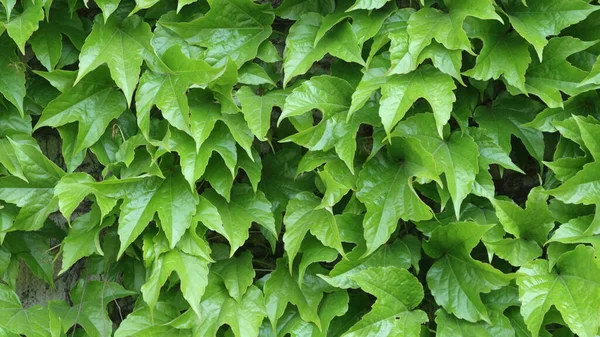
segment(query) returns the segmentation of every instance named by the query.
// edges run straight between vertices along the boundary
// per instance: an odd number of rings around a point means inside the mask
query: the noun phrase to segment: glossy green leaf
[[[528,0],[526,4],[518,1],[511,1],[505,10],[508,15],[511,23],[516,31],[530,43],[532,44],[536,51],[540,60],[543,60],[543,51],[548,42],[546,37],[556,35],[562,30],[567,27],[583,20],[598,8],[591,5],[583,1],[569,1],[561,0],[548,3],[542,0]]]
[[[451,77],[430,66],[423,66],[417,70],[408,74],[402,75],[395,75],[388,80],[381,88],[382,94],[379,113],[387,133],[390,133],[392,129],[405,115],[414,102],[421,98],[426,99],[432,107],[435,116],[438,132],[441,135],[442,126],[446,124],[450,117],[450,113],[452,109],[452,104],[457,100],[453,92],[456,87]]]
[[[137,85],[144,54],[149,53],[151,34],[150,26],[144,23],[140,16],[132,16],[121,22],[115,16],[104,21],[99,17],[95,20],[94,25],[82,48],[79,58],[79,69],[75,84],[96,68],[105,63],[108,65],[113,79],[117,85],[124,93],[128,103],[130,106],[134,89]]]
[[[163,22],[162,24],[180,35],[192,44],[206,48],[201,58],[210,64],[215,64],[230,57],[239,67],[247,61],[256,57],[258,49],[262,42],[268,38],[272,30],[271,25],[275,16],[267,11],[267,5],[259,5],[247,0],[211,0],[209,4],[211,9],[203,16],[193,21],[182,23],[171,23]]]
[[[25,54],[25,45],[34,32],[39,29],[39,22],[44,18],[43,1],[38,0],[24,3],[24,11],[15,17],[10,19],[5,25],[6,30],[8,34],[18,46],[22,54]]]
[[[370,312],[363,316],[360,321],[349,329],[343,336],[368,336],[374,331],[383,335],[398,335],[415,337],[419,336],[420,326],[428,320],[427,315],[421,310],[412,310],[423,300],[423,291],[422,286],[414,276],[405,270],[394,267],[379,267],[367,269],[356,274],[352,278],[360,287],[377,298]],[[387,280],[383,284],[381,280]]]
[[[152,273],[141,288],[144,300],[148,304],[150,308],[154,308],[159,298],[160,289],[169,277],[174,270],[179,277],[181,290],[183,296],[197,315],[201,315],[200,301],[208,282],[208,261],[201,257],[189,254],[178,249],[174,249],[156,258],[152,267]]]
[[[235,185],[232,190],[231,199],[229,203],[220,196],[213,190],[207,190],[202,195],[216,207],[222,219],[222,226],[215,228],[208,228],[218,232],[224,236],[231,244],[230,255],[232,256],[239,247],[241,247],[248,237],[248,230],[253,222],[257,222],[274,235],[276,235],[275,225],[270,203],[261,191],[254,193],[249,185]]]
[[[284,222],[286,229],[283,239],[285,245],[285,249],[288,254],[290,267],[292,266],[296,255],[306,234],[310,231],[315,236],[326,246],[336,249],[340,254],[344,255],[344,250],[342,246],[339,230],[335,217],[329,209],[317,209],[321,200],[307,192],[303,192],[296,195],[288,204],[285,215]]]
[[[0,55],[0,93],[11,103],[16,107],[22,116],[24,115],[23,104],[23,100],[25,96],[25,67],[17,57],[14,49],[6,48],[2,48]],[[2,38],[1,43],[5,44],[9,42]]]
[[[544,61],[531,65],[526,74],[526,91],[539,97],[551,108],[564,107],[561,92],[571,96],[577,95],[593,88],[592,85],[581,86],[580,84],[585,78],[588,73],[572,65],[567,59],[572,54],[583,51],[597,42],[586,42],[570,37],[558,37],[550,40],[548,44],[544,49]]]
[[[287,38],[283,64],[284,72],[284,85],[288,83],[293,77],[303,74],[317,61],[324,57],[328,53],[332,55],[348,62],[364,63],[361,56],[359,42],[349,23],[344,23],[337,25],[329,32],[315,45],[315,41],[317,33],[322,21],[322,17],[316,13],[308,13],[301,16],[299,20],[291,27]]]
[[[77,153],[89,147],[98,141],[111,121],[119,117],[126,107],[126,101],[122,93],[114,89],[111,79],[103,69],[99,70],[90,75],[88,79],[67,90],[47,105],[36,125],[34,130],[44,127],[59,127],[69,123],[78,122],[78,128],[75,145],[73,152]]]
[[[398,220],[411,221],[429,220],[432,216],[431,209],[418,197],[411,183],[415,177],[422,178],[437,179],[435,172],[430,171],[435,165],[432,156],[427,153],[420,144],[418,140],[406,139],[404,143],[404,163],[400,165],[382,155],[378,155],[367,163],[359,174],[357,182],[357,198],[366,205],[367,211],[363,225],[364,233],[368,248],[366,254],[370,254],[387,241],[392,233],[396,228]]]
[[[600,325],[597,302],[600,289],[597,281],[600,270],[593,249],[583,246],[578,246],[575,250],[565,253],[559,258],[556,268],[550,271],[546,260],[537,260],[522,267],[519,271],[520,277],[516,279],[519,286],[519,296],[522,303],[521,312],[527,325],[533,336],[538,336],[544,316],[553,304],[561,313],[563,318],[569,327],[580,336],[595,336]]]
[[[49,71],[53,71],[60,59],[62,52],[62,36],[59,30],[54,25],[46,24],[42,24],[39,30],[34,33],[31,38],[30,41],[32,48],[37,57],[45,68]]]
[[[248,252],[244,252],[238,257],[220,261],[211,266],[211,272],[213,272],[221,277],[231,297],[235,299],[238,303],[242,301],[243,296],[251,285],[252,285],[255,274],[252,263],[252,255]]]
[[[427,282],[435,299],[445,310],[459,318],[472,322],[483,320],[490,323],[490,318],[488,310],[481,299],[481,294],[489,292],[508,284],[512,276],[504,274],[490,265],[473,259],[470,255],[471,250],[476,246],[483,235],[491,227],[481,225],[471,222],[459,222],[439,227],[432,233],[430,240],[426,242],[423,248],[428,255],[438,259],[427,273]]]
[[[478,56],[476,65],[464,74],[478,80],[498,79],[502,75],[508,84],[517,88],[521,91],[526,93],[525,82],[525,74],[531,61],[531,57],[528,49],[528,45],[526,41],[515,33],[508,33],[503,25],[497,22],[491,21],[476,21],[468,34],[483,40],[483,47]]]
[[[223,74],[225,68],[214,68],[204,61],[191,59],[183,53],[176,45],[170,48],[163,54],[162,59],[169,70],[163,73],[146,70],[139,80],[139,84],[135,99],[138,123],[141,130],[145,135],[149,135],[150,123],[150,109],[155,105],[160,109],[163,115],[174,127],[187,133],[192,134],[190,123],[189,105],[186,91],[191,86],[206,86],[214,81]]]

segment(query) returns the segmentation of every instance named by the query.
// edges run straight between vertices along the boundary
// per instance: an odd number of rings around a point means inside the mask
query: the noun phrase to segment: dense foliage
[[[597,336],[600,323],[600,168],[600,6],[587,0],[285,0],[280,3],[258,3],[246,0],[0,0],[0,336],[217,336],[368,337],[403,336],[478,337]],[[52,285],[67,274],[74,280],[64,298],[23,302],[23,275],[29,273]]]

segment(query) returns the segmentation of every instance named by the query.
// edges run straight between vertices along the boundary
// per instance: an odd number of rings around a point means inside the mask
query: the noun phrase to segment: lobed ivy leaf
[[[392,128],[401,120],[412,105],[416,101],[420,98],[424,98],[431,104],[435,117],[438,132],[441,136],[443,126],[449,121],[452,104],[457,100],[453,92],[456,87],[451,77],[430,66],[423,66],[413,72],[403,75],[395,75],[389,78],[381,87],[382,97],[380,103],[381,104],[379,112],[384,127],[387,133],[391,133]]]
[[[91,32],[86,39],[79,57],[79,68],[75,85],[89,73],[106,62],[110,70],[111,76],[117,85],[123,92],[127,101],[130,106],[134,90],[137,85],[143,58],[147,54],[151,53],[150,40],[152,36],[150,26],[144,22],[140,16],[131,16],[121,22],[116,16],[103,21],[99,15],[95,21]]]
[[[275,16],[267,11],[268,5],[264,4],[260,5],[248,0],[209,0],[210,9],[204,16],[189,22],[176,23],[162,22],[161,24],[177,33],[190,43],[206,48],[202,54],[202,59],[212,65],[219,63],[229,58],[234,61],[238,68],[247,61],[256,57],[259,47],[270,35],[272,31],[271,25]]]
[[[522,92],[527,93],[525,85],[525,74],[531,62],[531,57],[528,48],[528,43],[516,33],[508,33],[506,26],[494,21],[474,21],[469,21],[470,25],[469,35],[479,38],[483,41],[483,47],[478,56],[475,67],[465,72],[464,74],[478,80],[498,79],[502,74],[504,80],[510,85],[518,89]]]
[[[382,335],[398,335],[416,337],[420,335],[420,326],[428,320],[427,315],[422,310],[413,310],[423,299],[423,287],[414,276],[405,270],[394,267],[378,267],[364,270],[352,276],[353,280],[363,289],[378,298],[370,312],[363,316],[360,321],[350,328],[343,336],[350,337],[368,336],[374,331]],[[382,278],[387,281],[382,283]]]
[[[42,227],[48,215],[56,211],[58,207],[58,201],[54,194],[54,187],[64,174],[63,170],[43,155],[38,145],[29,139],[8,139],[26,181],[13,176],[4,176],[0,178],[0,199],[20,207],[18,214],[10,226],[2,228],[2,232],[21,230],[37,230]]]
[[[99,69],[90,75],[88,80],[81,82],[72,88],[66,90],[60,95],[49,103],[44,110],[34,129],[36,130],[42,127],[60,127],[69,123],[78,122],[78,128],[73,153],[78,153],[88,148],[98,141],[112,120],[117,118],[125,111],[126,103],[122,93],[114,89],[112,81],[104,69]]]
[[[286,228],[283,238],[285,249],[288,254],[290,268],[292,268],[295,257],[298,252],[306,234],[309,230],[315,236],[326,246],[336,249],[341,255],[345,255],[341,240],[338,226],[335,218],[329,209],[317,209],[321,200],[309,192],[303,192],[294,196],[287,205],[284,221]]]
[[[155,307],[155,311],[151,311],[149,307],[144,307],[137,309],[126,317],[115,332],[115,337],[136,336],[146,336],[149,334],[178,334],[178,336],[186,336],[183,331],[168,325],[169,321],[170,322],[179,316],[179,311],[175,305],[163,302],[158,302]],[[190,332],[187,336],[191,336]]]
[[[529,0],[526,4],[518,1],[508,1],[504,10],[507,14],[514,29],[530,43],[532,44],[535,49],[540,61],[547,57],[542,53],[548,42],[546,37],[557,35],[562,30],[585,19],[589,15],[599,8],[582,1],[572,1],[560,0],[548,3],[542,0]]]
[[[399,139],[403,146],[403,157],[400,165],[391,158],[387,158],[383,155],[378,155],[365,164],[358,176],[357,185],[357,198],[366,205],[367,211],[363,225],[367,248],[365,255],[370,254],[387,241],[398,224],[398,220],[411,221],[429,220],[432,216],[431,210],[418,196],[412,184],[414,177],[434,180],[438,180],[437,174],[431,169],[435,166],[433,158],[421,145],[417,139]]]
[[[471,250],[476,246],[483,235],[492,226],[485,226],[472,222],[458,222],[436,228],[433,232],[430,239],[423,246],[425,252],[430,256],[437,259],[427,273],[427,283],[437,303],[443,307],[446,311],[453,314],[457,317],[472,322],[483,320],[491,324],[489,313],[481,298],[481,294],[490,292],[508,284],[512,276],[503,273],[489,264],[474,260],[470,255]]]
[[[173,249],[155,258],[150,276],[147,278],[145,283],[141,286],[141,290],[144,300],[152,310],[158,301],[160,289],[174,270],[177,274],[180,281],[181,293],[197,316],[201,316],[201,306],[200,302],[208,283],[209,261],[202,257],[185,252],[179,249]]]
[[[298,86],[286,97],[285,102],[278,124],[280,124],[283,119],[301,115],[314,109],[321,111],[323,115],[323,119],[328,119],[334,115],[348,110],[350,100],[353,90],[352,86],[346,81],[340,78],[325,75],[323,76],[316,76]]]
[[[229,241],[230,245],[230,256],[233,256],[236,250],[244,244],[249,235],[248,230],[253,222],[258,223],[272,234],[276,235],[275,223],[271,209],[271,204],[266,198],[262,190],[254,193],[249,185],[234,185],[231,195],[231,200],[228,202],[213,190],[207,190],[201,195],[216,207],[220,215],[222,222],[222,226],[214,227],[209,227],[209,229],[217,231]],[[205,225],[210,226],[206,222]]]
[[[11,103],[17,108],[22,117],[24,117],[24,112],[23,101],[26,93],[25,88],[25,68],[18,58],[13,47],[13,49],[5,47],[0,51],[0,93]],[[0,42],[5,46],[10,42],[5,38],[1,38]]]
[[[315,62],[320,60],[328,53],[333,56],[349,62],[355,62],[359,64],[364,64],[360,51],[360,45],[357,36],[353,31],[349,23],[345,22],[334,27],[321,39],[315,44],[318,30],[324,18],[316,13],[308,13],[302,16],[290,29],[289,35],[286,39],[286,45],[283,58],[284,78],[283,82],[284,86],[294,77],[305,73]]]
[[[304,321],[311,322],[315,324],[317,328],[321,328],[321,323],[317,308],[323,297],[323,285],[319,283],[319,278],[313,275],[308,274],[298,283],[292,276],[285,266],[284,259],[277,260],[277,268],[270,275],[264,286],[264,290],[267,316],[273,327],[277,327],[279,318],[283,315],[287,305],[291,303],[296,306],[301,317]]]
[[[8,34],[16,44],[22,54],[25,54],[25,47],[26,43],[35,31],[37,31],[39,27],[39,22],[44,19],[43,2],[42,0],[36,0],[38,1],[25,2],[21,13],[12,18],[5,24],[5,28]]]
[[[238,257],[219,261],[211,266],[211,271],[222,278],[223,282],[229,293],[229,295],[239,303],[243,300],[243,296],[252,285],[255,274],[252,263],[252,254],[248,252],[244,252]]]
[[[595,336],[600,325],[597,301],[600,288],[597,281],[600,270],[592,248],[579,245],[575,250],[562,254],[555,268],[550,269],[546,260],[536,260],[522,267],[519,271],[517,282],[519,286],[519,298],[522,303],[521,313],[532,336],[537,337],[545,315],[553,304],[558,309],[567,324],[576,334],[584,337],[589,336]]]
[[[271,125],[271,117],[272,111],[275,106],[282,108],[285,101],[285,93],[274,91],[270,91],[263,95],[256,95],[251,88],[245,85],[236,92],[236,98],[240,101],[243,114],[248,126],[252,132],[259,140],[264,141]]]
[[[138,124],[142,133],[148,138],[150,130],[150,110],[155,104],[172,126],[180,130],[192,135],[188,99],[186,95],[187,89],[192,86],[206,86],[214,81],[225,72],[225,67],[211,67],[206,61],[191,59],[182,52],[179,47],[175,46],[168,49],[162,56],[162,60],[169,69],[164,72],[155,72],[151,70],[146,70],[139,80],[139,84],[135,99],[137,114]]]
[[[539,97],[551,108],[564,107],[561,92],[571,96],[574,96],[592,89],[594,85],[581,86],[580,84],[585,78],[588,73],[572,65],[567,59],[570,55],[584,50],[595,44],[595,42],[587,42],[571,37],[559,37],[551,39],[544,49],[545,60],[540,63],[531,65],[526,74],[526,87],[527,91]]]
[[[475,111],[475,119],[486,134],[497,142],[507,155],[512,150],[511,139],[512,135],[519,138],[530,154],[534,158],[541,162],[543,158],[545,144],[543,140],[543,134],[539,131],[529,127],[527,123],[531,122],[542,107],[534,101],[520,97],[514,98],[507,95],[500,95],[494,102],[491,108],[483,107],[478,107]]]

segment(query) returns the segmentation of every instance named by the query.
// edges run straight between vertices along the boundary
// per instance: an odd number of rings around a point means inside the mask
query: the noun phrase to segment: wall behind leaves
[[[0,35],[0,335],[38,337],[83,336],[387,337],[480,337],[597,336],[600,323],[600,160],[600,57],[600,7],[595,0],[291,0],[262,4],[247,0],[1,0]],[[23,287],[31,277],[44,281],[48,290],[69,279],[64,296],[29,298]]]

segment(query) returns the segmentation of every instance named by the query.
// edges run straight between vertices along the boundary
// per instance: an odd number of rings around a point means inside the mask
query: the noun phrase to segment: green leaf
[[[585,164],[582,170],[556,188],[547,191],[547,193],[553,196],[557,199],[568,204],[573,204],[596,205],[596,209],[600,203],[600,200],[596,194],[591,192],[596,188],[600,182],[600,177],[598,177],[598,170],[600,167],[600,163],[596,162]],[[597,215],[589,228],[585,230],[584,234],[589,235],[600,233],[600,226]]]
[[[309,81],[304,82],[298,87],[293,90],[291,94],[286,97],[284,106],[281,114],[279,118],[279,124],[285,118],[287,118],[301,115],[314,109],[320,110],[323,114],[323,119],[327,119],[336,114],[347,111],[350,105],[350,100],[353,90],[352,86],[346,81],[340,78],[325,75],[312,77]]]
[[[286,39],[286,46],[284,52],[283,69],[284,67],[284,86],[294,77],[306,73],[313,64],[315,62],[321,59],[328,53],[333,56],[348,62],[355,62],[359,64],[364,64],[361,55],[361,47],[358,40],[349,23],[345,22],[335,26],[320,40],[315,44],[318,31],[323,19],[318,13],[308,13],[301,16],[299,20],[290,27],[289,34]]]
[[[209,261],[199,256],[191,255],[177,249],[173,249],[155,259],[150,276],[141,288],[144,300],[148,304],[150,308],[154,308],[158,300],[160,289],[169,277],[174,270],[179,277],[181,290],[183,296],[197,315],[201,316],[200,302],[208,282],[208,267]]]
[[[11,18],[5,25],[6,30],[9,36],[14,40],[22,54],[25,54],[25,45],[34,32],[38,30],[40,21],[44,19],[43,1],[37,0],[39,1],[24,2],[24,11],[15,17]]]
[[[225,164],[228,170],[223,170],[222,174],[228,173],[232,180],[235,175],[235,167],[238,155],[237,154],[236,143],[228,128],[222,124],[218,124],[212,131],[211,136],[203,142],[198,152],[192,138],[180,132],[174,130],[171,140],[175,143],[174,149],[178,152],[181,157],[182,172],[189,184],[193,189],[197,180],[205,174],[211,157],[213,152],[218,152]]]
[[[541,62],[544,49],[548,43],[546,37],[557,35],[565,28],[570,26],[583,20],[599,8],[580,0],[569,1],[565,0],[559,0],[548,3],[543,0],[528,0],[527,4],[516,1],[508,2],[508,6],[504,9],[507,14],[514,29],[530,43],[534,46]]]
[[[209,227],[209,229],[216,231],[225,237],[229,242],[231,247],[230,252],[231,257],[238,248],[242,246],[249,236],[248,230],[253,222],[257,222],[275,236],[276,234],[275,224],[271,208],[271,204],[266,198],[262,190],[254,193],[249,185],[234,185],[231,194],[231,200],[228,204],[225,199],[217,194],[214,190],[208,190],[201,194],[217,208],[222,220],[222,226],[214,228]]]
[[[182,331],[169,326],[168,323],[178,317],[180,313],[176,306],[163,302],[158,302],[153,310],[146,306],[136,309],[123,320],[115,332],[115,337],[140,337],[154,334],[159,336],[159,334],[185,336]]]
[[[456,87],[452,78],[431,66],[423,66],[415,71],[408,74],[391,76],[381,88],[382,96],[380,103],[381,105],[379,113],[386,131],[389,134],[394,126],[402,119],[413,104],[420,98],[426,99],[432,107],[436,122],[438,132],[441,136],[443,126],[448,122],[452,108],[452,104],[457,100],[453,92]]]
[[[396,228],[399,219],[406,221],[418,221],[430,219],[433,215],[431,209],[418,197],[411,183],[415,177],[436,180],[438,176],[430,170],[435,166],[433,157],[425,151],[418,140],[414,139],[398,140],[398,143],[402,143],[404,152],[402,164],[387,158],[382,155],[378,155],[366,163],[359,174],[357,182],[357,198],[366,205],[367,211],[363,225],[367,248],[365,255],[373,253],[376,249],[387,241]]]
[[[161,24],[180,35],[190,43],[206,48],[202,54],[202,59],[212,65],[229,58],[235,62],[238,68],[248,61],[256,57],[259,46],[271,35],[272,30],[271,25],[275,17],[266,9],[270,6],[264,4],[260,5],[248,0],[209,0],[210,10],[203,16],[190,22],[176,23],[161,22]]]
[[[561,225],[553,234],[549,241],[550,242],[557,242],[566,244],[587,243],[591,243],[597,251],[600,246],[600,237],[586,233],[591,224],[594,219],[594,215],[588,215],[575,218]]]
[[[236,96],[241,104],[241,109],[248,126],[252,132],[259,140],[264,141],[271,125],[271,115],[274,106],[283,107],[285,100],[285,93],[278,91],[270,91],[263,95],[257,95],[249,86],[244,86],[237,91]]]
[[[338,258],[339,254],[335,249],[322,245],[317,239],[309,235],[303,242],[301,248],[302,254],[300,262],[298,269],[298,282],[301,282],[304,278],[307,268],[314,263],[319,262],[332,262]]]
[[[0,93],[11,103],[17,108],[22,117],[24,116],[23,101],[26,93],[25,88],[25,67],[18,58],[14,50],[10,48],[5,47],[0,50]],[[7,42],[6,39],[1,39],[0,43],[6,46]]]
[[[103,227],[100,225],[102,220],[100,216],[100,212],[98,207],[93,207],[90,212],[80,216],[74,221],[68,233],[63,242],[62,251],[62,265],[59,274],[63,273],[73,266],[81,258],[89,256],[93,254],[104,255],[100,242],[99,235]],[[111,221],[104,221],[109,224]]]
[[[269,75],[264,68],[257,64],[252,62],[247,62],[239,69],[239,73],[238,82],[249,85],[260,85],[269,84],[272,86],[276,86],[272,79]]]
[[[525,125],[525,126],[537,129],[544,132],[556,132],[557,130],[553,123],[563,121],[575,115],[581,115],[594,114],[597,110],[595,103],[598,95],[594,92],[588,92],[570,98],[564,103],[564,107],[554,108],[547,108],[540,112],[535,118],[535,119]]]
[[[321,201],[310,192],[303,192],[295,195],[293,199],[288,203],[284,220],[286,228],[283,238],[285,249],[288,254],[290,268],[292,267],[295,257],[299,250],[305,236],[309,230],[315,236],[326,246],[336,249],[341,255],[345,255],[341,241],[339,229],[334,216],[330,210],[321,208],[317,209]]]
[[[581,83],[585,78],[588,73],[572,65],[567,59],[570,55],[583,51],[597,42],[587,42],[571,37],[558,37],[552,39],[544,49],[544,61],[531,65],[526,74],[526,88],[528,92],[537,96],[551,108],[564,107],[561,92],[571,96],[574,96],[594,88],[593,85],[580,86]]]
[[[18,230],[32,231],[40,229],[50,213],[55,212],[58,207],[57,200],[54,196],[54,188],[59,179],[64,175],[63,171],[45,156],[41,152],[37,144],[33,145],[30,141],[14,141],[9,139],[26,181],[13,176],[5,176],[0,178],[0,200],[14,204],[21,208],[12,226],[8,228],[2,228],[3,232]]]
[[[494,139],[487,134],[484,129],[480,128],[469,127],[469,134],[476,143],[479,150],[479,163],[480,169],[487,169],[490,164],[497,164],[507,169],[510,169],[520,173],[524,173],[519,167],[515,165],[511,159]]]
[[[81,152],[98,141],[112,120],[118,118],[126,108],[126,103],[122,93],[114,89],[111,79],[104,70],[100,69],[90,75],[88,79],[65,91],[55,99],[50,102],[43,111],[40,118],[35,126],[34,130],[49,126],[57,127],[78,121],[78,129],[73,153]]]
[[[102,11],[104,19],[105,24],[106,23],[111,15],[116,11],[120,3],[120,0],[95,0],[95,1],[98,6]]]
[[[48,309],[37,306],[25,309],[14,290],[4,284],[0,284],[0,302],[1,306],[0,313],[0,321],[4,322],[3,328],[0,332],[4,336],[11,336],[6,331],[12,332],[17,335],[26,334],[29,336],[47,336],[48,330]]]
[[[445,1],[450,11],[447,14],[435,9],[427,7],[421,9],[411,16],[408,22],[407,30],[409,37],[409,45],[408,52],[413,57],[418,57],[425,47],[429,45],[433,39],[442,44],[448,49],[459,49],[471,52],[471,46],[466,33],[463,29],[463,23],[466,17],[470,16],[482,19],[491,19],[503,21],[497,13],[496,15],[492,0],[479,0],[473,1],[459,0],[457,1]]]
[[[315,324],[304,321],[300,315],[295,310],[287,310],[285,316],[280,320],[276,330],[277,336],[280,336],[288,334],[292,337],[301,337],[305,336],[318,337],[326,337],[330,324],[335,317],[339,317],[345,314],[348,309],[348,294],[344,291],[338,291],[325,295],[322,303],[319,308],[319,316],[321,323],[320,331]]]
[[[459,215],[462,202],[472,190],[472,184],[475,182],[479,169],[477,157],[478,157],[479,150],[475,142],[470,136],[455,132],[446,140],[438,138],[435,132],[434,117],[432,114],[427,113],[416,115],[400,123],[394,132],[393,136],[410,136],[420,140],[422,146],[434,159],[434,167],[445,174],[446,186],[453,201],[455,214]]]
[[[600,268],[593,249],[580,245],[575,250],[562,254],[553,270],[550,270],[547,260],[536,260],[520,268],[517,283],[519,287],[519,298],[522,304],[521,313],[532,336],[537,337],[544,318],[551,306],[556,307],[571,330],[579,336],[586,337],[592,337],[596,335],[600,324],[600,315],[598,303],[600,299],[600,286],[597,281],[600,276]]]
[[[392,266],[401,269],[408,269],[411,265],[413,254],[410,249],[408,240],[397,240],[392,243],[383,245],[372,254],[368,256],[363,256],[365,249],[362,247],[357,247],[351,252],[346,255],[347,259],[341,260],[337,263],[331,271],[328,276],[321,276],[324,280],[333,286],[340,288],[359,288],[359,285],[354,281],[353,276],[364,270],[379,267],[388,267]]]
[[[101,185],[97,184],[95,179],[84,173],[71,173],[62,177],[56,186],[54,193],[58,200],[58,205],[63,216],[68,220],[84,198],[90,194],[94,194],[98,206],[101,212],[101,218],[107,215],[114,207],[117,201],[108,192],[106,195]]]
[[[276,13],[278,16],[283,18],[297,21],[300,17],[306,13],[312,12],[319,13],[323,15],[333,12],[336,6],[335,1],[331,0],[284,0],[282,4],[276,9]]]
[[[369,68],[365,70],[360,82],[352,95],[352,102],[349,111],[350,115],[362,108],[367,102],[373,93],[373,92],[377,90],[388,81],[387,73],[390,67],[390,60],[382,55],[374,58],[369,65]]]
[[[252,254],[246,251],[237,257],[219,261],[211,266],[211,271],[222,278],[224,284],[228,291],[229,295],[239,303],[243,300],[243,296],[252,284],[255,276],[255,272],[252,263]]]
[[[121,256],[125,250],[142,232],[154,218],[156,212],[160,221],[160,226],[165,233],[171,248],[176,245],[192,222],[192,218],[196,211],[196,206],[199,201],[197,193],[191,191],[180,170],[175,170],[164,179],[157,177],[143,177],[120,179],[112,179],[98,182],[80,175],[71,175],[67,181],[63,182],[57,192],[61,207],[61,211],[69,214],[88,194],[94,194],[96,198],[100,197],[102,214],[106,214],[114,205],[116,200],[123,199],[119,220],[119,227],[118,231],[121,242],[118,256]],[[73,188],[79,189],[79,193],[73,195]]]
[[[33,50],[37,58],[48,71],[53,71],[61,58],[63,45],[62,42],[62,35],[55,25],[44,23],[41,26],[31,37],[30,42]]]
[[[547,200],[547,195],[538,187],[531,190],[528,197],[525,209],[522,209],[512,201],[497,200],[494,204],[497,216],[503,226],[505,231],[513,235],[517,238],[534,241],[540,245],[544,245],[548,238],[548,234],[554,227],[554,218],[548,209]]]
[[[195,321],[192,325],[192,331],[194,336],[215,336],[220,327],[225,323],[229,326],[235,337],[247,337],[258,336],[259,327],[265,316],[265,300],[261,291],[256,286],[251,286],[245,294],[240,303],[229,297],[227,290],[223,284],[211,277],[206,292],[206,296],[202,298],[201,307],[202,316],[199,319],[194,317]]]
[[[95,21],[91,32],[86,39],[79,57],[79,68],[75,85],[88,74],[101,65],[106,63],[110,70],[111,76],[117,85],[123,92],[127,100],[129,106],[137,83],[143,58],[151,49],[150,42],[152,35],[150,26],[144,22],[140,16],[132,16],[120,22],[116,16],[103,21],[99,15]]]
[[[147,138],[150,130],[150,109],[155,105],[160,109],[165,119],[176,128],[192,135],[190,123],[190,109],[186,92],[190,86],[206,86],[214,81],[225,72],[225,67],[214,68],[204,61],[190,58],[182,53],[179,47],[175,46],[168,49],[162,56],[162,60],[169,69],[165,72],[155,72],[147,69],[141,77],[135,99],[138,123],[141,131]]]
[[[319,284],[320,279],[313,275],[305,275],[304,279],[299,284],[292,276],[286,267],[283,259],[279,259],[277,263],[277,267],[275,271],[271,273],[269,278],[264,285],[264,290],[267,316],[272,326],[276,327],[279,319],[283,314],[288,303],[294,304],[297,308],[302,319],[306,321],[315,323],[319,328],[321,325],[317,309],[323,297],[323,285]]]
[[[491,324],[488,310],[481,299],[481,294],[490,292],[508,284],[512,277],[503,273],[491,265],[473,259],[470,255],[471,250],[477,245],[485,232],[489,230],[492,226],[483,226],[473,222],[459,222],[439,227],[434,230],[429,241],[425,243],[423,247],[426,253],[433,258],[437,259],[427,273],[427,283],[437,303],[442,306],[445,310],[459,318],[472,322],[483,320]]]
[[[327,163],[322,170],[318,172],[318,174],[325,188],[325,191],[321,202],[318,208],[331,207],[335,205],[351,190],[355,189],[356,176],[349,170],[345,163],[340,160],[334,160]]]
[[[515,97],[505,94],[503,94],[493,101],[492,108],[478,107],[475,112],[475,119],[479,125],[484,131],[490,137],[503,149],[506,154],[510,153],[512,148],[511,141],[511,136],[513,135],[521,140],[532,157],[541,162],[544,156],[544,148],[545,146],[542,132],[527,126],[527,123],[533,120],[537,113],[541,110],[542,106],[538,103],[520,96]]]
[[[436,311],[437,336],[444,337],[464,337],[471,336],[494,337],[515,337],[515,332],[508,318],[495,311],[492,311],[490,316],[491,324],[484,322],[473,323],[459,319],[449,314],[443,309]]]
[[[480,80],[498,79],[501,74],[508,84],[517,88],[522,92],[526,93],[525,82],[525,74],[531,61],[531,57],[528,48],[528,43],[522,38],[514,32],[508,33],[506,27],[498,22],[488,21],[477,21],[473,20],[469,34],[471,36],[477,37],[483,41],[483,47],[478,56],[475,67],[465,72],[464,75]]]
[[[290,199],[300,192],[307,190],[312,190],[314,187],[314,175],[310,174],[304,174],[297,178],[296,174],[301,155],[300,149],[296,147],[279,150],[275,153],[265,156],[263,163],[263,178],[259,186],[273,206],[275,216],[279,216],[285,209]]]
[[[100,337],[109,337],[112,333],[112,322],[108,316],[107,307],[112,301],[129,296],[135,295],[137,293],[126,289],[116,282],[91,281],[85,282],[80,279],[70,292],[70,298],[74,306],[54,305],[51,304],[50,309],[56,313],[62,319],[63,327],[67,330],[76,324],[80,325],[89,336]]]
[[[354,10],[363,9],[369,10],[378,9],[384,6],[388,1],[386,0],[357,0],[354,5],[350,8],[350,10]]]
[[[328,119],[322,121],[315,126],[302,129],[303,125],[299,125],[300,131],[280,141],[281,142],[293,142],[307,148],[312,151],[327,151],[334,149],[338,156],[346,165],[351,172],[354,172],[354,162],[357,145],[356,138],[361,124],[377,125],[377,118],[374,112],[375,106],[370,106],[351,116],[349,121],[346,113],[339,113]]]
[[[377,301],[373,305],[372,310],[346,332],[343,337],[356,337],[369,336],[373,331],[386,336],[400,336],[419,337],[421,324],[428,321],[427,315],[421,310],[413,310],[422,300],[424,295],[422,286],[414,276],[405,270],[394,267],[377,267],[363,270],[352,277],[355,282],[365,291],[377,297]]]
[[[587,121],[583,118],[575,116],[573,118],[577,124],[581,133],[581,137],[584,144],[587,149],[594,159],[600,159],[600,145],[597,141],[597,135],[600,135],[600,125],[596,124],[597,120],[596,119],[592,119],[593,122]]]

